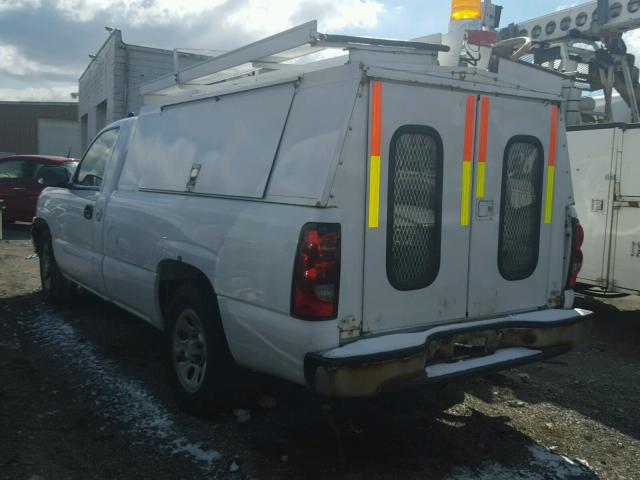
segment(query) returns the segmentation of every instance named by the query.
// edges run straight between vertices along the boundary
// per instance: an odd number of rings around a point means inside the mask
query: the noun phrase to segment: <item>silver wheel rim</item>
[[[43,247],[41,254],[41,277],[43,290],[48,291],[51,287],[51,277],[52,263],[52,259],[49,246],[46,243]]]
[[[193,309],[185,309],[178,317],[173,334],[173,359],[174,369],[179,380],[184,389],[190,393],[195,393],[200,389],[204,381],[207,365],[207,348],[204,330],[199,316]]]

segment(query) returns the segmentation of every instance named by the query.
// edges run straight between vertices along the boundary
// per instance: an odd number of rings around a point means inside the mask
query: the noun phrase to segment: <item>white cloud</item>
[[[43,64],[28,59],[21,55],[19,51],[15,46],[7,45],[0,45],[0,73],[12,77],[32,77],[37,76],[42,77],[46,76],[63,77],[71,77],[75,75],[75,71],[72,75],[66,68]]]
[[[20,89],[14,88],[0,88],[0,100],[11,101],[57,101],[70,102],[74,101],[71,97],[71,93],[77,92],[77,84],[69,84],[69,85],[46,87],[32,87]]]
[[[232,13],[221,21],[227,24],[237,27],[241,30],[252,32],[275,32],[292,26],[291,18],[302,10],[309,9],[323,16],[322,28],[335,30],[350,27],[362,28],[376,26],[378,22],[378,15],[384,11],[384,5],[378,0],[342,0],[301,2],[297,0],[251,0],[241,3],[227,2],[223,0],[191,0],[187,1],[163,0],[148,1],[142,0],[52,0],[53,7],[66,17],[77,22],[87,22],[103,16],[107,11],[113,21],[118,22],[118,26],[166,25],[180,21],[188,23],[198,21],[206,13],[227,4]],[[215,23],[211,28],[215,30]]]
[[[208,10],[212,9],[225,3],[225,0],[195,0],[183,1],[161,0],[150,1],[138,0],[52,0],[53,6],[66,17],[78,22],[85,22],[93,20],[108,11],[115,15],[116,19],[133,26],[149,23],[156,24],[167,24],[197,16]]]
[[[350,1],[334,2],[332,4],[335,10],[335,14],[326,19],[322,27],[329,31],[334,30],[340,30],[347,27],[366,28],[372,28],[378,25],[378,16],[384,12],[384,6],[381,2],[373,1],[349,0]]]
[[[556,7],[556,12],[564,10],[577,6],[580,3],[578,2],[574,2],[570,4],[562,4]]]
[[[629,32],[624,35],[624,40],[627,46],[628,52],[636,56],[636,66],[640,65],[640,30],[636,30]]]
[[[6,87],[16,87],[20,84],[31,88],[19,97],[48,99],[67,96],[69,89],[60,94],[60,88],[47,88],[75,81],[88,61],[87,54],[95,53],[107,36],[102,27],[107,26],[121,29],[127,42],[161,48],[172,48],[229,50],[310,20],[318,19],[320,31],[331,33],[358,33],[363,30],[370,33],[377,27],[386,11],[382,0],[0,0],[0,85],[4,87],[5,96],[12,92]]]
[[[0,0],[0,13],[8,11],[21,9],[26,8],[40,8],[41,4],[40,0]]]
[[[289,28],[295,23],[299,23],[317,18],[320,23],[320,28],[329,31],[334,31],[349,28],[372,28],[378,24],[378,17],[384,10],[384,4],[374,0],[334,0],[330,2],[309,1],[303,2],[296,0],[280,0],[275,2],[266,0],[249,0],[248,4],[235,12],[226,19],[227,23],[243,27],[248,30],[257,32],[264,31],[274,32]]]

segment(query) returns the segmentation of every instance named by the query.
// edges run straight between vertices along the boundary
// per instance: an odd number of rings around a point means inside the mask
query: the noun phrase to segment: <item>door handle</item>
[[[26,190],[26,188],[20,187],[13,187],[12,190],[15,191],[22,191]]]
[[[92,219],[93,215],[93,206],[91,205],[86,205],[84,209],[84,218],[88,219],[88,220]]]

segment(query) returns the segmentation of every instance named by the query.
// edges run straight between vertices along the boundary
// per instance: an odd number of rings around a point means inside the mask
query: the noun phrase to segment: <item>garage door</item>
[[[80,143],[80,127],[79,122],[67,120],[39,118],[38,121],[38,154],[46,155],[69,156],[78,158],[81,154]]]

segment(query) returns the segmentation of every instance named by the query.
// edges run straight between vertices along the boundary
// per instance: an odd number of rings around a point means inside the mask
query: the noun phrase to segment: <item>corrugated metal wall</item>
[[[0,102],[0,152],[12,152],[18,154],[31,154],[38,153],[38,137],[37,126],[39,118],[70,120],[78,121],[78,103],[56,102]]]

